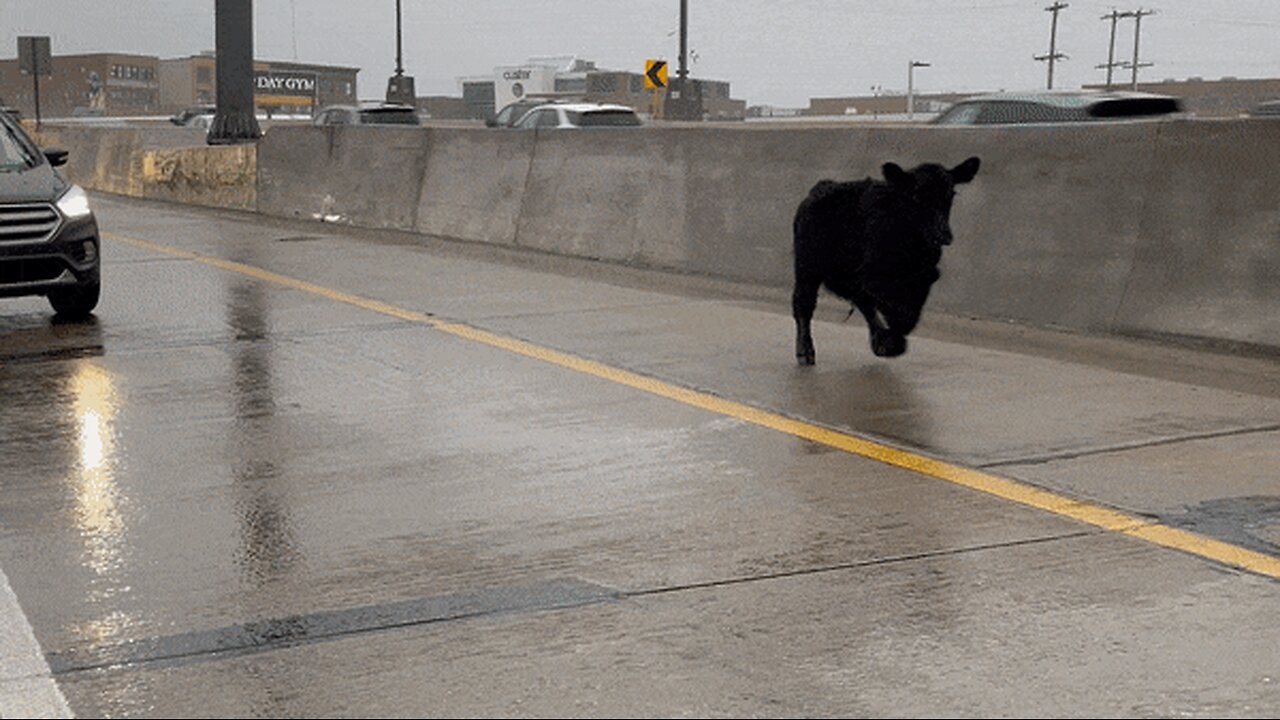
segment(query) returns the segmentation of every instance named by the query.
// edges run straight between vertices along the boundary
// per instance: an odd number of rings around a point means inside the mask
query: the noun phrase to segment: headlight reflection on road
[[[68,479],[74,496],[74,519],[84,544],[83,565],[94,574],[87,587],[88,615],[74,626],[74,631],[89,647],[115,645],[128,637],[137,622],[120,604],[120,596],[130,592],[126,567],[129,557],[126,514],[130,502],[120,492],[118,472],[120,461],[115,421],[120,408],[120,399],[111,374],[92,361],[81,361],[68,381],[72,415],[75,423],[74,469]],[[98,698],[104,708],[136,706],[139,690],[135,684],[128,683],[107,691]]]
[[[88,542],[88,565],[103,576],[119,563],[123,538],[123,522],[118,506],[118,491],[113,474],[115,461],[113,423],[117,408],[115,389],[110,375],[93,363],[85,362],[80,364],[70,381],[74,418],[77,424],[78,476],[75,480],[76,522],[83,536]]]

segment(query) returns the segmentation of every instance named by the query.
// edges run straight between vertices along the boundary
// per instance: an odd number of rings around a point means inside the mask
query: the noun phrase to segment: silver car
[[[1006,125],[1150,119],[1174,116],[1182,111],[1181,101],[1176,97],[1151,93],[1098,91],[1058,92],[1049,91],[1033,93],[1000,93],[970,97],[956,103],[931,122],[937,125]]]
[[[644,124],[633,108],[624,105],[585,103],[575,104],[547,104],[536,107],[525,114],[515,127],[521,129],[581,128],[596,127],[638,127]]]

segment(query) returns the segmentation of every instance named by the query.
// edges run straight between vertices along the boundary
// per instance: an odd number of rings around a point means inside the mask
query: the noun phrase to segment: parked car
[[[68,152],[54,149],[40,150],[17,122],[5,114],[0,114],[0,297],[46,296],[57,316],[73,319],[85,317],[97,306],[100,294],[100,239],[96,220],[83,189],[66,181],[54,168],[65,164]]]
[[[1259,103],[1249,111],[1249,115],[1253,117],[1276,118],[1280,118],[1280,100],[1272,100]]]
[[[376,125],[421,125],[421,120],[416,108],[407,105],[387,104],[366,106],[336,105],[326,107],[317,112],[312,123],[317,126]]]
[[[510,128],[515,127],[528,111],[540,106],[550,104],[546,99],[530,99],[526,98],[508,104],[493,116],[485,119],[487,127]]]
[[[1182,111],[1181,100],[1172,96],[1148,93],[1104,91],[1049,92],[1032,93],[1003,93],[975,96],[957,102],[931,122],[938,125],[989,125],[1034,124],[1145,119],[1174,116]]]
[[[168,119],[172,124],[180,126],[192,126],[200,118],[207,118],[202,126],[207,128],[210,121],[216,112],[216,107],[212,105],[204,105],[185,108],[172,116]]]
[[[634,109],[625,105],[577,103],[578,104],[543,104],[529,111],[515,126],[519,129],[575,128],[596,127],[637,127],[643,124]]]
[[[207,132],[211,127],[216,114],[211,113],[209,114],[201,114],[193,115],[182,124],[183,126],[203,129]]]

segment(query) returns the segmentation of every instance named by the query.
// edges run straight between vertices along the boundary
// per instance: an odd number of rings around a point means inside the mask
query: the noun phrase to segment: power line
[[[1049,53],[1047,55],[1035,56],[1036,61],[1048,61],[1048,72],[1047,89],[1053,89],[1054,63],[1060,59],[1067,59],[1067,55],[1056,52],[1056,37],[1059,11],[1070,6],[1066,3],[1057,1],[1051,6],[1044,9],[1052,13],[1051,36]]]

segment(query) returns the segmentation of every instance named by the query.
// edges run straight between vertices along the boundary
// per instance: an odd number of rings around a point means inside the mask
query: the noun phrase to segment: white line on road
[[[0,718],[70,718],[74,717],[66,700],[55,682],[32,628],[21,608],[4,572],[0,568]]]

